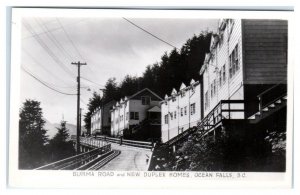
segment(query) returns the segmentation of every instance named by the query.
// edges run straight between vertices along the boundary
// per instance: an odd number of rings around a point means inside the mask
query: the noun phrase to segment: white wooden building
[[[203,77],[203,92],[204,98],[203,107],[204,117],[210,113],[221,100],[244,100],[245,104],[240,104],[230,105],[235,109],[242,109],[246,112],[232,113],[231,118],[240,119],[246,118],[258,111],[258,95],[275,84],[281,83],[286,85],[287,71],[287,21],[281,20],[261,20],[223,19],[220,20],[217,34],[213,35],[211,41],[210,52],[206,55],[205,60],[200,72]]]
[[[97,133],[105,135],[109,135],[111,134],[110,129],[111,131],[111,118],[110,111],[115,103],[116,101],[113,100],[99,107],[95,110],[94,111],[91,116],[91,132],[87,132],[89,133],[93,133],[93,134]]]
[[[100,107],[96,109],[96,111],[95,109],[91,115],[91,132],[87,132],[89,133],[93,133],[100,132],[101,128],[101,120],[102,116],[101,118],[102,114],[101,114],[102,112]]]
[[[193,79],[187,87],[183,82],[178,93],[174,88],[172,91],[170,97],[166,95],[164,100],[160,103],[161,105],[161,110],[162,124],[161,128],[162,138],[162,142],[166,142],[184,131],[190,128],[195,127],[201,118],[201,86],[198,80],[196,83]]]
[[[114,105],[111,111],[111,130],[112,136],[118,136],[123,135],[123,131],[126,129],[129,129],[137,125],[138,125],[150,115],[154,118],[160,119],[160,110],[159,103],[162,99],[155,93],[149,89],[146,88],[142,90],[129,97],[124,97],[118,102]]]

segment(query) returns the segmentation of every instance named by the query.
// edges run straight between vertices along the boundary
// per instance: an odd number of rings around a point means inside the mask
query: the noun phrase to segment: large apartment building
[[[162,99],[155,93],[149,89],[145,88],[129,97],[124,97],[118,102],[114,105],[111,111],[111,130],[112,136],[122,136],[125,130],[129,130],[137,126],[146,119],[156,120],[160,120],[161,115],[159,103]],[[160,121],[159,124],[160,126]]]
[[[166,142],[189,128],[196,127],[201,118],[201,86],[198,80],[196,83],[193,79],[187,87],[183,82],[178,92],[174,89],[173,89],[170,96],[166,95],[164,100],[161,103],[161,108],[162,124],[161,128],[162,134],[162,142]]]
[[[205,61],[199,73],[203,76],[203,90],[204,98],[203,112],[205,117],[221,100],[244,100],[245,104],[235,104],[233,109],[240,109],[245,111],[238,113],[232,113],[232,117],[238,119],[246,118],[257,112],[259,108],[258,95],[267,89],[277,84],[281,85],[282,90],[286,89],[287,75],[287,21],[283,20],[276,20],[228,19],[224,19],[219,21],[219,26],[217,34],[213,35],[211,40],[210,53],[206,54]]]
[[[228,119],[237,124],[244,121],[239,119],[257,119],[256,114],[265,117],[261,111],[272,110],[271,114],[285,106],[283,104],[275,109],[276,106],[270,103],[282,95],[286,94],[287,74],[287,21],[283,20],[221,19],[219,23],[217,34],[212,35],[210,47],[210,53],[206,54],[204,63],[201,68],[200,73],[202,79],[200,83],[192,81],[187,88],[183,83],[178,92],[174,89],[169,97],[165,95],[165,100],[161,102],[162,114],[162,141],[165,142],[176,139],[177,135],[195,126],[199,122],[199,128],[204,132],[214,130],[220,123],[222,119]],[[284,109],[280,114],[284,114]]]

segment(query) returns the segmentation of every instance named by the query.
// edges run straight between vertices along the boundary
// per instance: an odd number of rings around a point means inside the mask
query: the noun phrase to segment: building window
[[[142,102],[142,105],[150,105],[150,97],[148,96],[142,96],[141,98]]]
[[[177,115],[176,111],[174,111],[174,119],[176,119]]]
[[[135,120],[139,120],[139,112],[135,112]]]
[[[225,67],[225,63],[222,68],[222,76],[223,84],[225,84],[226,80],[226,74]]]
[[[196,113],[195,107],[195,103],[194,103],[190,105],[190,108],[191,112],[190,110],[191,114],[192,115]]]
[[[214,95],[215,95],[217,91],[216,90],[217,86],[216,81],[216,79],[214,79],[213,84],[213,89]]]
[[[219,85],[221,88],[222,84],[222,70],[220,70],[218,74],[219,80]]]
[[[223,44],[224,38],[224,31],[221,31],[219,34],[219,48],[221,48]]]
[[[139,120],[139,113],[137,112],[130,112],[130,119],[133,120]]]
[[[129,116],[129,112],[127,112],[126,115],[126,120],[128,120]]]
[[[181,97],[185,97],[185,91],[183,91],[185,90],[181,91]]]
[[[176,97],[174,97],[176,96],[172,97],[172,102],[175,102],[176,101]]]
[[[214,87],[212,82],[211,85],[211,90],[210,88],[211,92],[211,97],[215,96],[214,95]]]
[[[166,115],[164,116],[165,124],[168,124],[168,115]]]
[[[193,84],[191,87],[191,92],[194,93],[195,92],[195,88]]]
[[[205,95],[205,103],[204,104],[205,110],[208,108],[209,104],[208,92],[206,92]]]
[[[184,115],[187,115],[187,106],[185,106],[184,109]]]
[[[240,68],[239,65],[238,48],[238,43],[233,50],[229,57],[230,59],[230,61],[229,72],[230,77],[231,79]]]
[[[183,116],[183,108],[180,108],[181,112],[181,116]]]
[[[233,29],[234,23],[235,23],[233,19],[228,19],[229,33],[230,34],[231,34]]]
[[[173,112],[168,113],[170,114],[170,120],[173,120]]]

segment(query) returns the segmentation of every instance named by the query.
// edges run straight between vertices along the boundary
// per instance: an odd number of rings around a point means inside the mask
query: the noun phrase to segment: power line
[[[82,55],[78,48],[75,44],[75,42],[74,42],[69,34],[62,24],[58,18],[56,18],[58,24],[65,34],[67,38],[73,47],[80,57],[82,59],[85,61],[86,61],[85,59]],[[87,69],[91,71],[90,72],[96,76],[94,73],[94,72],[88,65]]]
[[[86,61],[85,59],[81,54],[79,50],[76,46],[74,42],[71,38],[69,34],[64,27],[58,18],[56,18],[56,19],[64,33],[66,34],[66,36],[72,45],[73,47],[81,58],[85,61]],[[93,75],[94,73],[94,72],[89,66],[87,67],[92,73]]]
[[[41,80],[27,70],[22,66],[22,68],[21,66],[22,70],[32,77],[40,83],[50,89],[61,94],[68,95],[76,95],[78,94],[73,94],[62,92],[52,87],[47,84],[46,83],[46,82]]]
[[[86,78],[81,76],[81,78],[92,83],[101,87],[105,87],[104,86],[97,83]]]
[[[125,20],[136,27],[150,35],[155,38],[161,41],[162,42],[163,42],[168,45],[178,50],[179,49],[175,46],[171,44],[166,41],[165,41],[152,33],[139,26],[128,19],[124,17],[122,18]]]
[[[76,46],[66,30],[65,30],[64,26],[63,26],[58,18],[56,18],[56,19],[64,33],[65,33],[68,39],[69,40],[76,51],[81,58],[86,61],[83,56],[82,56],[80,52]]]
[[[51,75],[65,84],[68,85],[66,82],[59,77],[53,73],[47,68],[40,63],[39,63],[37,59],[30,54],[25,48],[22,48],[22,49],[34,62],[35,63],[40,67],[43,69],[44,69],[44,71]],[[63,88],[67,88],[76,87],[74,86],[60,86],[59,87]]]
[[[58,67],[60,67],[73,78],[75,77],[72,71],[65,66],[61,61],[52,51],[47,45],[40,37],[41,36],[36,36],[34,37],[36,40],[40,45],[54,61],[59,65],[61,65]],[[25,22],[23,23],[26,28],[30,33],[34,35],[35,34],[36,34],[34,30],[30,25]]]
[[[43,31],[43,32],[36,33],[36,35],[27,36],[22,38],[23,40],[26,39],[32,38],[39,35],[47,33],[47,31]],[[70,26],[90,19],[87,19],[89,18],[85,19],[72,23],[71,23],[64,26]],[[59,27],[55,28],[49,29],[49,31],[56,31],[61,29],[61,27]],[[57,20],[52,20],[54,21],[50,21],[52,22],[56,21],[57,23]],[[49,21],[48,23],[50,23]]]
[[[46,28],[46,34],[50,40],[54,43],[56,47],[69,57],[70,60],[73,60],[73,58],[69,53],[69,52],[64,49],[64,48],[56,38],[50,30],[49,32],[48,26],[43,23],[44,22],[40,23],[37,18],[35,18],[36,21],[39,25],[44,27],[45,30]]]

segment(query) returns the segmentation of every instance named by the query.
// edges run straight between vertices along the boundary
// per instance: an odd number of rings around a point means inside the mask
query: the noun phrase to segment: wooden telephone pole
[[[80,67],[83,65],[87,65],[86,63],[82,63],[80,61],[76,62],[73,62],[70,64],[75,65],[78,67],[77,86],[77,127],[76,144],[76,151],[78,155],[80,152],[80,138],[81,134],[80,117]]]

